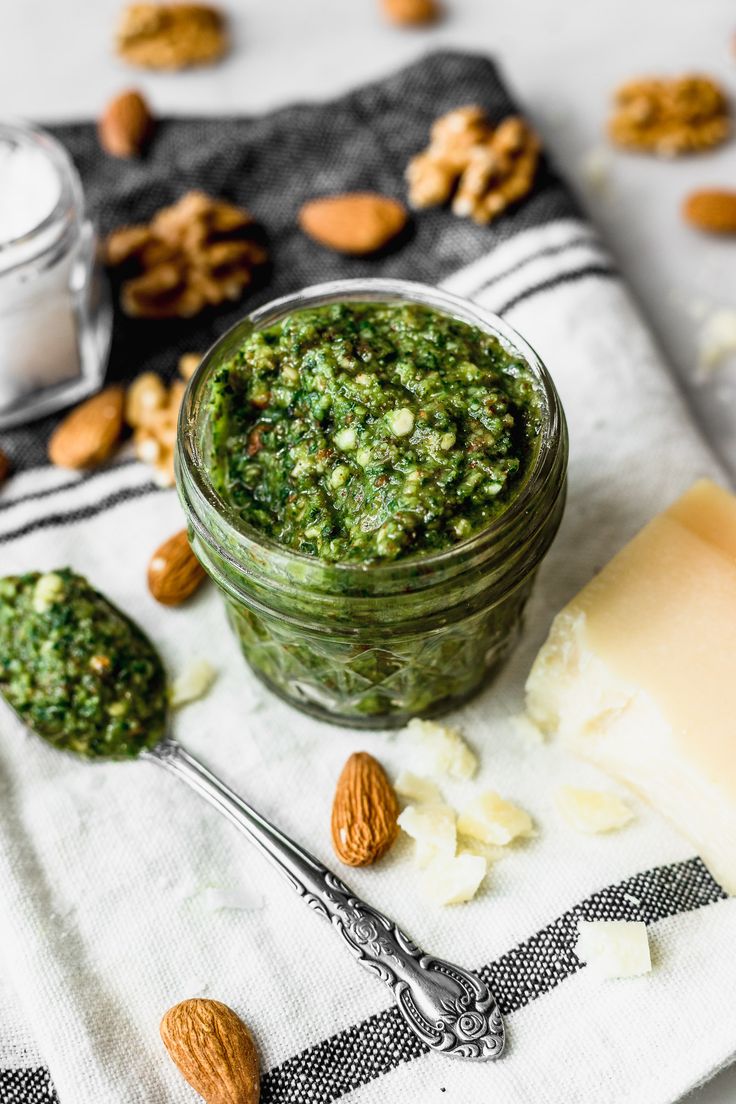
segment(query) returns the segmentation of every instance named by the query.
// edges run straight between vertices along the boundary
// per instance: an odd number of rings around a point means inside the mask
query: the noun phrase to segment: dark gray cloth
[[[123,161],[107,156],[100,148],[94,123],[87,122],[49,127],[70,152],[82,177],[90,211],[103,235],[119,226],[148,219],[159,207],[174,202],[189,189],[198,188],[248,207],[262,224],[268,236],[272,264],[260,287],[252,295],[189,320],[157,321],[127,319],[116,309],[108,377],[110,381],[129,379],[146,368],[172,377],[180,352],[204,351],[222,332],[258,304],[310,284],[335,278],[377,275],[434,283],[489,251],[489,246],[527,228],[576,211],[573,199],[547,164],[543,165],[531,197],[485,228],[440,209],[420,212],[398,247],[372,258],[349,258],[327,251],[308,239],[297,227],[297,212],[306,198],[349,190],[374,190],[403,199],[406,195],[404,172],[409,158],[427,144],[429,129],[437,115],[466,103],[480,103],[495,121],[516,110],[492,63],[484,58],[442,52],[430,56],[395,75],[322,105],[295,105],[259,118],[162,119],[147,155],[141,161]],[[18,470],[45,464],[47,439],[59,415],[2,434],[2,444]]]

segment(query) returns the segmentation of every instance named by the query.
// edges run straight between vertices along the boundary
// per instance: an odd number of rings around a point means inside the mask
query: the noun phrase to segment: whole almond
[[[10,459],[4,450],[0,449],[0,488],[6,481],[10,474],[12,466]]]
[[[715,233],[730,234],[736,233],[736,191],[716,190],[701,190],[693,193],[687,198],[683,206],[683,217],[692,225],[702,230]]]
[[[393,789],[381,765],[368,753],[360,752],[352,755],[346,763],[338,781],[333,803],[331,823],[333,846],[340,860],[350,866],[370,865],[382,857],[392,845],[397,835],[398,803]]]
[[[364,255],[372,253],[383,247],[403,230],[407,222],[406,208],[397,200],[375,193],[360,193],[356,192],[314,199],[304,204],[299,213],[299,224],[305,233],[320,244],[341,253],[356,255]]]
[[[159,603],[168,606],[179,606],[196,591],[204,580],[206,574],[190,547],[186,530],[182,530],[168,539],[157,548],[149,562],[147,579],[150,592]]]
[[[139,157],[150,138],[154,127],[153,116],[146,100],[137,90],[129,90],[122,93],[109,102],[99,121],[98,128],[99,140],[106,152],[113,156],[121,158]]]
[[[397,25],[408,26],[426,25],[436,22],[439,18],[442,12],[441,6],[437,0],[381,0],[384,13],[389,20]]]
[[[191,1087],[204,1098],[206,1104],[258,1104],[260,1093],[259,1060],[254,1042],[247,1027],[231,1008],[218,1001],[200,998],[184,1000],[167,1011],[161,1020],[160,1029],[161,1037],[170,1057]]]
[[[79,405],[67,415],[51,435],[48,447],[48,455],[51,462],[60,467],[79,469],[93,467],[105,461],[115,448],[123,429],[124,391],[120,386],[111,386]]]

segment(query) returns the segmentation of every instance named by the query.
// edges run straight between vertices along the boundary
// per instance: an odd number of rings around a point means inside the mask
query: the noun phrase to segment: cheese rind
[[[556,734],[573,750],[633,787],[691,838],[714,875],[729,892],[736,892],[736,498],[708,481],[699,482],[666,511],[647,525],[557,616],[527,680],[527,709],[531,719],[547,732]]]

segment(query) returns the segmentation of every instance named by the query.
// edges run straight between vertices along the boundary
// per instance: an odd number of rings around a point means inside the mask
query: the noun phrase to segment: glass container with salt
[[[110,340],[111,316],[107,288],[97,262],[95,230],[86,215],[81,181],[68,153],[51,135],[21,123],[0,123],[0,428],[23,423],[75,402],[99,386],[104,374]]]

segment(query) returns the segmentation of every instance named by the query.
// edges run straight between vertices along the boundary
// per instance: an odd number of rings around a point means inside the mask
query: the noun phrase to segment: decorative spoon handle
[[[504,1047],[504,1029],[501,1014],[489,987],[478,975],[423,953],[394,922],[355,896],[339,878],[250,807],[175,741],[168,739],[143,754],[178,776],[235,824],[288,879],[296,891],[314,911],[330,921],[358,962],[388,984],[408,1025],[429,1049],[460,1058],[482,1061],[499,1057]]]

